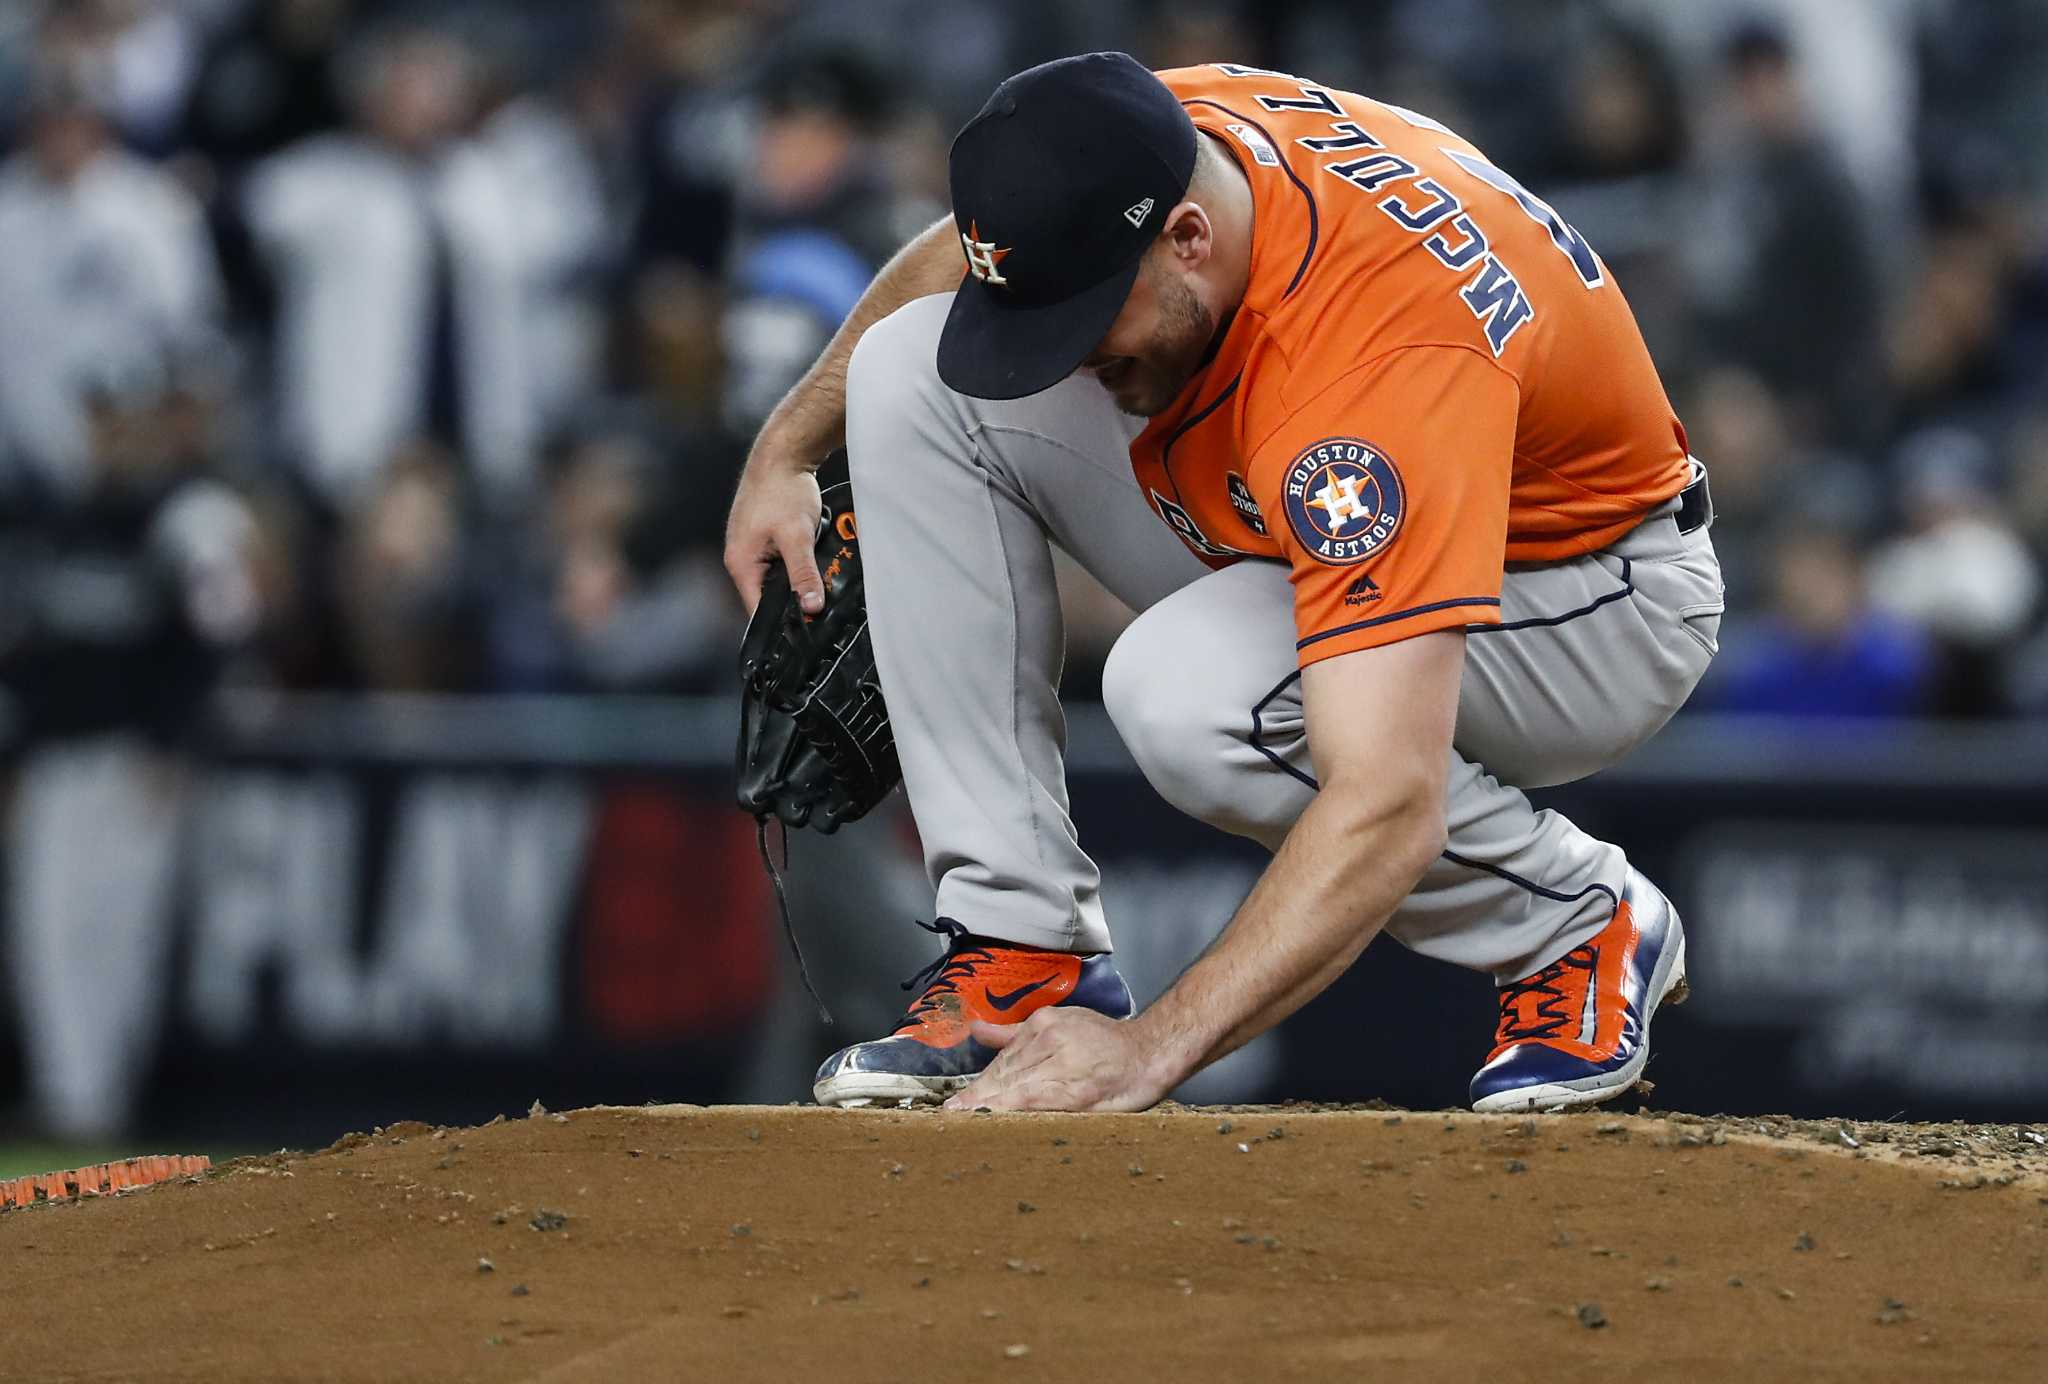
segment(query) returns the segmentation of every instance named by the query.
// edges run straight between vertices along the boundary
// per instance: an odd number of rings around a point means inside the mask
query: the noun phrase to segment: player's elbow
[[[1327,809],[1344,817],[1343,829],[1355,839],[1373,841],[1373,853],[1387,870],[1416,880],[1441,855],[1448,842],[1445,780],[1440,772],[1432,774],[1418,767],[1412,772],[1335,775],[1325,784],[1321,796]]]
[[[1433,803],[1420,798],[1405,802],[1390,819],[1386,832],[1390,856],[1399,863],[1401,873],[1413,884],[1440,857],[1448,843],[1446,815],[1439,796]]]
[[[1443,855],[1449,843],[1446,815],[1440,807],[1435,813],[1417,821],[1409,859],[1415,878],[1419,880],[1426,870]]]

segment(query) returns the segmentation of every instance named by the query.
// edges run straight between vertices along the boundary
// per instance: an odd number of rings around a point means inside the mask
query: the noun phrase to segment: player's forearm
[[[1138,1020],[1174,1083],[1271,1028],[1313,998],[1350,967],[1442,848],[1442,810],[1414,797],[1376,804],[1325,790],[1311,803],[1217,942]]]
[[[775,455],[805,458],[812,470],[827,453],[844,443],[847,368],[855,347],[867,329],[917,298],[955,289],[963,273],[958,235],[949,215],[915,237],[879,271],[813,365],[775,408],[763,426],[763,435],[776,438]]]

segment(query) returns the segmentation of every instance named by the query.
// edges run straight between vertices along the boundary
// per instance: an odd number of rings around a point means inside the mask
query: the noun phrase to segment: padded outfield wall
[[[37,1121],[64,1070],[129,1074],[95,1099],[131,1129],[227,1143],[305,1143],[392,1119],[479,1120],[539,1098],[556,1108],[603,1102],[801,1099],[811,1063],[844,1035],[882,1028],[904,998],[895,986],[930,954],[914,829],[899,804],[833,839],[797,834],[790,864],[797,924],[839,1027],[820,1027],[791,979],[750,823],[730,806],[731,709],[721,701],[225,700],[203,755],[169,787],[139,788],[86,752],[56,766],[18,755],[0,1025],[0,1102]],[[1690,717],[1623,767],[1543,797],[1620,844],[1673,895],[1688,922],[1695,998],[1658,1024],[1653,1104],[1697,1111],[2023,1120],[2048,1101],[2048,753],[2022,730],[1809,726]],[[1388,1100],[1417,1108],[1456,1104],[1491,1035],[1489,983],[1379,943],[1334,991],[1187,1092],[1192,1099]],[[1123,963],[1142,996],[1158,992],[1222,923],[1260,868],[1258,851],[1177,816],[1139,780],[1100,713],[1078,712],[1071,727],[1073,810],[1100,862]],[[104,829],[24,832],[24,795],[56,794],[57,819]],[[127,869],[145,821],[160,824],[162,868]],[[63,872],[56,890],[27,887],[33,870]],[[141,814],[123,795],[155,793]]]

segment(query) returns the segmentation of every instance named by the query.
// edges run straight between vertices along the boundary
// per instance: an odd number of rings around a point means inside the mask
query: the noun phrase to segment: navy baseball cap
[[[1142,256],[1190,185],[1196,157],[1196,130],[1172,91],[1126,53],[1097,53],[1044,63],[1005,80],[950,147],[952,207],[968,265],[938,344],[938,373],[951,389],[985,399],[1016,399],[1044,390],[1072,373],[1095,348],[1120,312],[1138,273]]]

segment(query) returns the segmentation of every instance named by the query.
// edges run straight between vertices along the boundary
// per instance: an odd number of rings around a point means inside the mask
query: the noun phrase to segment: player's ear
[[[1160,237],[1175,266],[1185,271],[1199,267],[1209,256],[1213,248],[1213,227],[1206,211],[1195,201],[1183,201],[1172,208],[1167,217]]]

